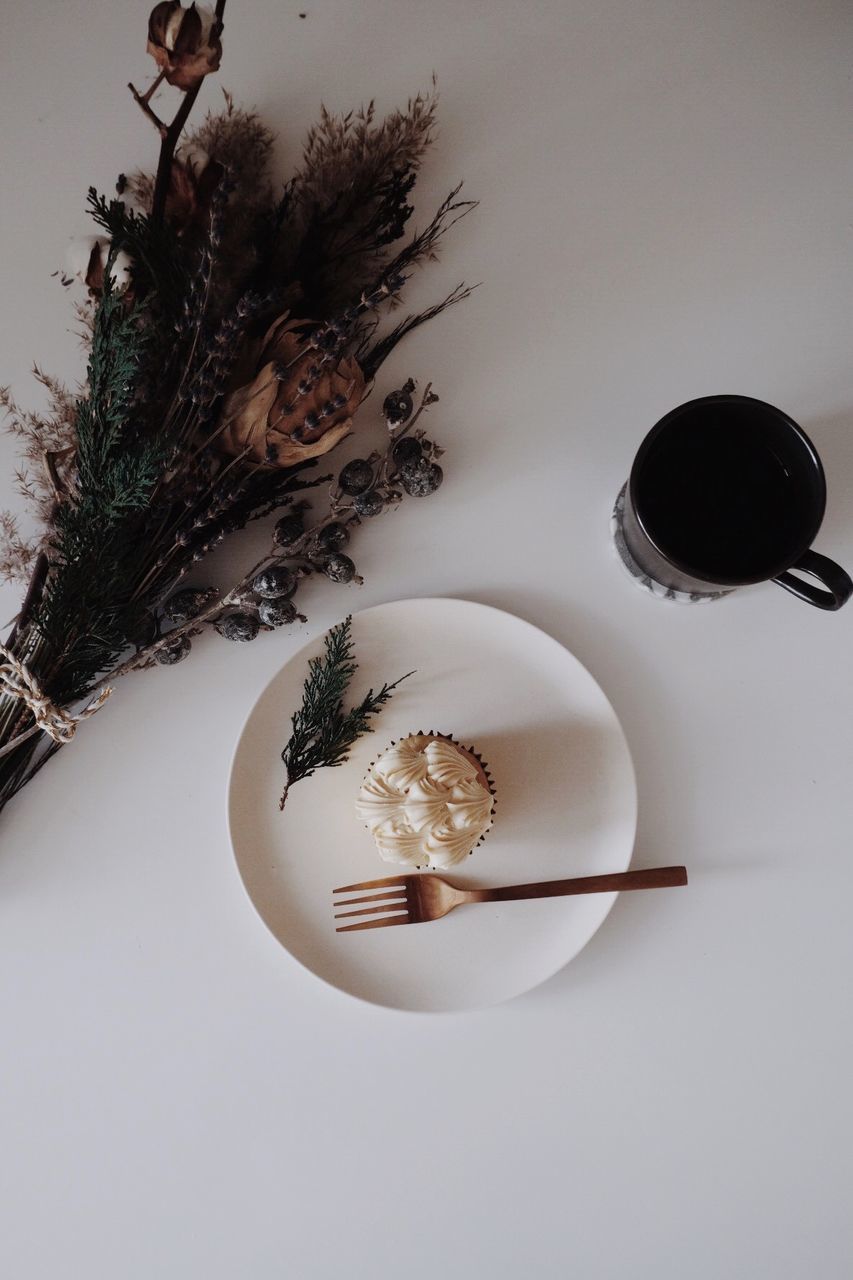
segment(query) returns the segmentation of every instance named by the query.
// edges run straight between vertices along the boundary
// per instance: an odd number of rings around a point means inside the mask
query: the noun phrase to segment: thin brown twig
[[[142,103],[148,104],[152,97],[159,87],[166,75],[166,68],[162,68],[155,79],[145,92],[145,93],[139,96]],[[131,84],[130,86],[136,97],[136,92]]]
[[[42,454],[42,461],[48,482],[57,503],[61,501],[65,496],[56,465],[57,454],[45,450]]]
[[[0,758],[15,750],[25,741],[37,734],[43,732],[41,726],[35,723],[27,729],[21,732],[3,745],[0,749]]]
[[[161,225],[164,218],[166,200],[169,188],[172,160],[184,126],[201,88],[202,78],[193,88],[186,91],[182,102],[174,118],[162,136],[161,146],[152,199],[151,220],[154,225]],[[218,33],[221,34],[226,0],[216,0],[215,19]]]
[[[30,580],[23,604],[6,642],[6,646],[11,649],[14,645],[16,638],[28,623],[33,611],[39,602],[46,580],[49,567],[48,556],[42,551],[36,561]]]
[[[149,98],[154,89],[160,82],[164,73],[161,74],[146,94],[141,95],[132,83],[128,83],[128,87],[137,103],[144,113],[154,124],[163,139],[168,135],[168,126],[157,115],[149,105]]]
[[[175,627],[164,636],[144,647],[102,677],[100,683],[108,682],[150,663],[159,651],[173,643],[184,635],[196,633],[201,630],[202,625],[209,622],[216,616],[239,602],[240,595],[245,592],[253,578],[264,568],[277,559],[275,555],[268,553],[255,564],[249,572],[224,595],[218,598],[188,621]]]

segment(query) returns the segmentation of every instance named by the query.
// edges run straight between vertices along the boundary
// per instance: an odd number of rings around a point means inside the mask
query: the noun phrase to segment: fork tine
[[[401,896],[404,900],[406,896],[405,887],[400,890],[390,890],[386,893],[370,893],[365,897],[340,897],[334,906],[349,906],[360,904],[360,902],[388,902],[388,908],[391,909],[391,900]]]
[[[343,886],[333,889],[333,893],[344,892],[377,888],[387,888],[391,887],[405,889],[406,885],[406,878],[401,875],[379,879],[353,884]]]
[[[403,911],[407,913],[407,908],[405,902],[385,902],[379,905],[368,907],[364,907],[358,910],[343,912],[336,912],[335,919],[363,915],[378,914],[382,913],[386,914]]]
[[[344,932],[375,928],[396,925],[406,925],[412,922],[407,915],[398,914],[383,918],[363,921],[359,923],[346,926],[341,926],[337,927],[336,932]]]

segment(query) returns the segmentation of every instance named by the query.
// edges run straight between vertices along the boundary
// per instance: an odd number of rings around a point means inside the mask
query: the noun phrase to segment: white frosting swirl
[[[441,739],[414,735],[388,749],[375,764],[361,788],[356,803],[356,813],[371,830],[382,858],[391,863],[446,868],[458,862],[471,852],[491,824],[494,800],[473,760],[451,742]]]

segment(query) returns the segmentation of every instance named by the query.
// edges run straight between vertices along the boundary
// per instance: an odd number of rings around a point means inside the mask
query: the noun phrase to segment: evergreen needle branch
[[[304,685],[302,706],[291,718],[292,734],[282,753],[286,779],[279,806],[283,810],[291,786],[323,767],[338,767],[348,759],[350,749],[359,737],[373,730],[370,721],[390,699],[394,690],[414,672],[409,672],[391,684],[385,684],[376,692],[371,688],[360,702],[345,712],[342,702],[357,668],[351,635],[351,615],[330,630],[325,637],[323,656],[309,660],[309,673]]]

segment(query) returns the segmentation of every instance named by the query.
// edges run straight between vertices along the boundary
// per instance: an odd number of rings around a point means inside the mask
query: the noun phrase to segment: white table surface
[[[685,892],[625,896],[580,958],[534,994],[476,1016],[410,1016],[374,1010],[326,988],[292,962],[259,922],[239,882],[224,825],[224,795],[231,750],[248,707],[300,637],[271,635],[240,651],[211,636],[183,667],[128,679],[106,709],[3,816],[0,847],[0,1269],[9,1278],[470,1277],[839,1280],[851,1273],[851,894],[853,890],[853,608],[828,616],[766,584],[704,608],[666,606],[633,587],[612,558],[608,511],[641,436],[666,410],[693,396],[735,390],[785,407],[811,434],[826,464],[830,499],[818,548],[853,567],[853,372],[851,368],[850,6],[840,0],[555,0],[551,3],[230,0],[221,82],[281,131],[280,163],[291,163],[322,98],[335,110],[375,97],[388,110],[439,74],[442,137],[420,183],[420,219],[460,176],[481,203],[412,296],[428,302],[462,278],[485,283],[469,302],[409,340],[384,375],[434,379],[442,397],[432,428],[449,449],[441,494],[359,534],[364,587],[319,589],[306,600],[313,635],[350,609],[410,595],[455,595],[502,606],[549,630],[586,664],[615,703],[635,755],[641,801],[635,866],[687,862],[692,882]],[[67,298],[52,276],[70,235],[86,230],[84,191],[154,157],[156,139],[123,86],[146,78],[145,5],[132,0],[41,0],[4,9],[2,58],[2,375],[21,400],[38,403],[30,362],[72,379],[81,366]],[[2,439],[2,500],[12,505],[13,441]],[[18,594],[4,587],[0,607],[11,617]],[[244,545],[226,556],[235,568],[252,554]],[[217,103],[216,77],[201,102]]]

